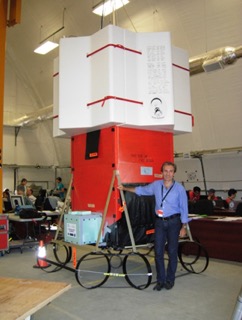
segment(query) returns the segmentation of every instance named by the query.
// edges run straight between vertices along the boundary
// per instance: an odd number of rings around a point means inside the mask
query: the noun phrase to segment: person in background
[[[10,194],[10,193],[9,189],[4,189],[3,192],[2,196],[3,204],[3,212],[5,213],[11,211],[12,209]]]
[[[56,180],[56,184],[57,182],[56,188],[53,193],[54,196],[58,196],[62,201],[64,201],[65,195],[65,190],[64,186],[62,182],[62,178],[61,177],[57,177]]]
[[[4,201],[11,201],[10,192],[8,188],[5,188],[3,191],[3,197]]]
[[[188,194],[189,198],[189,200],[193,202],[198,202],[196,201],[200,200],[200,195],[201,191],[200,187],[196,186],[192,189],[194,190],[189,190]]]
[[[225,200],[227,204],[228,204],[230,209],[233,209],[234,207],[234,200],[236,196],[237,192],[238,191],[232,188],[230,190],[229,188],[228,195],[228,196],[226,200]]]
[[[215,194],[216,193],[215,189],[212,188],[208,190],[208,195],[207,199],[210,200],[214,201],[219,199],[218,198]]]
[[[17,190],[17,195],[19,195],[23,196],[24,205],[29,205],[33,207],[35,207],[31,200],[27,197],[21,189]]]
[[[157,283],[153,289],[159,291],[163,288],[170,289],[174,286],[175,280],[175,275],[177,267],[177,260],[179,236],[184,237],[186,234],[186,229],[188,221],[188,204],[186,190],[182,185],[174,180],[174,176],[176,171],[176,165],[172,162],[166,162],[162,163],[161,171],[163,175],[163,180],[157,180],[145,186],[131,187],[126,187],[122,185],[118,186],[118,189],[126,191],[133,192],[139,196],[148,196],[155,195],[155,211],[156,215],[155,224],[155,240],[154,244],[155,248],[155,260],[157,276]],[[166,271],[164,258],[165,248],[166,242],[167,244],[169,261]]]
[[[36,198],[33,194],[33,192],[32,188],[28,187],[26,193],[26,195],[30,201],[31,201],[34,206],[35,204]]]
[[[22,191],[22,195],[26,195],[27,186],[26,188],[27,183],[27,179],[25,178],[24,177],[21,181],[21,182],[17,187],[17,193],[18,195],[18,191]]]

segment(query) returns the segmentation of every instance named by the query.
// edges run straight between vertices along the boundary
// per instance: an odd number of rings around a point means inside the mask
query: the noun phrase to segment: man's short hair
[[[232,188],[230,190],[229,188],[228,195],[229,196],[231,196],[237,193],[237,190],[236,190]]]
[[[168,161],[167,161],[163,163],[161,167],[161,171],[162,173],[165,166],[173,166],[174,170],[175,173],[177,171],[177,167],[175,163]]]
[[[195,192],[201,192],[201,191],[200,187],[196,186],[193,188],[194,193]]]

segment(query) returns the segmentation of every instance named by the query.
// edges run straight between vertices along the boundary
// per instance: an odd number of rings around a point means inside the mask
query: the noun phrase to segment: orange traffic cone
[[[46,268],[50,266],[50,264],[45,261],[46,257],[46,249],[44,245],[43,240],[40,240],[40,241],[38,249],[38,253],[37,264],[32,267],[37,268]]]

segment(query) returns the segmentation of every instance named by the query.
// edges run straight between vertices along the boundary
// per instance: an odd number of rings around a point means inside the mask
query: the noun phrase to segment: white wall
[[[38,123],[33,126],[20,128],[18,135],[15,131],[15,127],[4,126],[3,133],[3,188],[8,188],[13,191],[14,187],[14,169],[13,165],[19,167],[15,173],[17,185],[22,178],[38,183],[44,187],[53,188],[55,184],[55,176],[61,176],[64,184],[68,188],[70,177],[70,162],[71,151],[70,150],[70,139],[54,139],[52,135],[53,127],[52,119],[47,121]],[[10,119],[17,119],[43,106],[38,104],[44,103],[35,95],[34,89],[26,85],[25,81],[20,78],[15,69],[8,64],[5,74],[4,116],[5,123]],[[36,170],[36,166],[45,167],[45,169]],[[55,169],[58,167],[63,167],[66,169]]]
[[[224,200],[227,196],[227,191],[231,188],[238,190],[236,200],[242,200],[242,172],[241,168],[242,160],[242,152],[239,153],[227,153],[219,154],[203,155],[203,163],[207,189],[214,188],[216,191],[216,195],[221,196]],[[176,175],[176,180],[182,182],[187,190],[191,189],[195,186],[199,186],[202,190],[202,194],[205,194],[205,189],[203,176],[201,163],[199,159],[191,159],[175,158],[175,162],[178,168]]]

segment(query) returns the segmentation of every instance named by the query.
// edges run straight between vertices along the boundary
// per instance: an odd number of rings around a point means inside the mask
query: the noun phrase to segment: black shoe
[[[168,290],[172,289],[174,285],[174,283],[167,281],[165,284],[165,288]]]
[[[154,286],[153,290],[160,291],[164,286],[164,284],[160,282],[156,282],[158,283]]]

